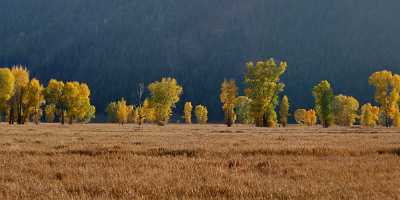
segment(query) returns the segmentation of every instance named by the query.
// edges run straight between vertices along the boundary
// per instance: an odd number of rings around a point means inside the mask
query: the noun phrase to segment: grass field
[[[220,125],[170,125],[163,127],[146,125],[143,129],[135,125],[124,126],[100,124],[63,126],[57,124],[51,125],[43,125],[9,126],[2,123],[0,131],[0,199],[400,199],[400,129],[388,129],[332,128],[328,129],[299,127],[295,126],[273,129],[238,126],[230,128]]]

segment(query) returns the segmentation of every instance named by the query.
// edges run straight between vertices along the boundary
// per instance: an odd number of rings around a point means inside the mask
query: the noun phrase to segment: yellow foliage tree
[[[48,104],[50,105],[46,105],[45,109],[45,113],[46,121],[49,123],[53,123],[55,119],[56,107],[54,104]]]
[[[311,109],[310,111],[309,109],[306,113],[305,118],[305,124],[309,126],[313,126],[316,125],[317,121],[317,115],[315,110]]]
[[[47,105],[54,105],[55,107],[55,118],[56,120],[56,116],[63,125],[65,121],[65,113],[64,111],[66,106],[65,99],[64,97],[63,99],[64,87],[65,86],[64,82],[55,80],[56,79],[51,79],[48,84],[47,88],[45,89],[44,94]]]
[[[133,105],[131,105],[127,106],[128,117],[127,122],[128,123],[133,123],[131,124],[137,123],[138,117],[138,113]]]
[[[0,68],[0,111],[3,112],[7,112],[8,108],[7,104],[9,100],[13,97],[15,89],[14,91],[14,89],[15,79],[11,71],[7,68]]]
[[[280,106],[279,112],[280,122],[283,127],[286,127],[288,123],[289,109],[289,101],[287,96],[284,96],[282,99]]]
[[[195,113],[197,121],[200,124],[206,124],[208,120],[208,112],[207,107],[206,107],[202,105],[197,105],[195,109]]]
[[[169,120],[172,114],[172,110],[177,102],[178,102],[183,91],[182,87],[180,86],[174,78],[162,78],[161,81],[154,82],[149,85],[148,88],[150,92],[151,96],[150,100],[155,110],[156,120],[159,125],[165,125]]]
[[[379,107],[373,106],[369,103],[364,105],[363,105],[361,109],[361,118],[360,116],[361,125],[367,127],[374,127],[378,124],[379,120],[379,115],[380,111]]]
[[[307,110],[303,109],[297,109],[294,114],[295,120],[298,124],[300,124],[304,125],[305,123],[306,116],[307,114]]]
[[[393,122],[394,118],[397,114],[399,112],[399,108],[398,104],[399,100],[400,84],[400,75],[394,74],[392,72],[385,70],[373,73],[369,78],[369,84],[375,87],[375,93],[374,97],[376,102],[380,104],[380,110],[382,114],[383,120],[385,126],[390,127]]]
[[[294,116],[295,114],[295,119],[297,123],[304,125],[311,126],[315,125],[317,122],[317,116],[316,111],[312,109],[310,110],[302,109],[298,109],[297,111],[296,109]]]
[[[272,121],[267,118],[277,116],[273,113],[278,102],[278,94],[283,91],[284,84],[280,82],[280,78],[286,70],[287,66],[287,63],[283,61],[277,64],[275,60],[271,58],[270,60],[257,62],[256,64],[251,63],[247,63],[247,71],[245,77],[246,88],[245,91],[247,97],[252,100],[251,103],[251,114],[255,120],[256,126],[261,127],[266,126]]]
[[[128,115],[128,111],[126,102],[124,98],[122,98],[117,104],[116,115],[117,120],[121,125],[125,125],[123,124],[127,123]]]
[[[223,109],[225,118],[225,122],[228,127],[230,127],[234,124],[235,120],[235,109],[234,111],[235,105],[235,101],[237,97],[238,91],[238,89],[234,80],[224,80],[222,84],[221,89],[220,100],[223,105]]]
[[[144,119],[142,119],[148,123],[153,123],[157,121],[157,116],[156,112],[157,112],[153,104],[150,99],[145,99],[145,101],[143,103],[143,113]]]
[[[191,124],[192,122],[192,113],[193,107],[191,102],[186,102],[184,106],[184,119],[186,124]]]
[[[333,103],[333,109],[335,122],[337,125],[344,126],[351,126],[356,122],[357,118],[359,118],[358,114],[359,106],[359,102],[353,97],[341,95],[337,95],[339,96],[335,96]]]
[[[37,79],[32,79],[29,83],[26,90],[26,95],[24,95],[23,103],[24,107],[23,106],[24,112],[24,121],[26,121],[31,115],[34,121],[37,125],[39,123],[41,115],[41,106],[44,102],[44,98],[43,93],[44,88],[43,87]]]
[[[15,66],[13,67],[12,67],[11,71],[14,77],[15,82],[14,85],[14,94],[10,102],[9,123],[14,125],[15,119],[15,114],[17,117],[17,122],[18,124],[22,124],[25,122],[23,118],[23,111],[24,113],[23,106],[23,101],[24,97],[26,94],[26,90],[29,83],[29,72],[25,67],[21,66]]]

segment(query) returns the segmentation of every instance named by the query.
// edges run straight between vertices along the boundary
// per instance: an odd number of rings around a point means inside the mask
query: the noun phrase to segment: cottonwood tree
[[[47,105],[54,105],[56,111],[55,114],[55,118],[58,118],[61,123],[64,124],[65,122],[65,112],[64,112],[66,105],[65,98],[63,98],[64,92],[64,86],[65,86],[64,82],[53,79],[51,79],[48,84],[48,85],[45,89],[44,94]]]
[[[22,124],[24,123],[23,114],[23,101],[24,97],[26,94],[26,90],[29,83],[29,73],[27,69],[25,67],[21,66],[15,66],[13,67],[12,67],[11,71],[14,77],[14,89],[13,96],[10,100],[9,122],[10,124],[14,124],[15,120],[15,115],[17,118],[17,122],[18,124]]]
[[[280,80],[280,78],[286,70],[287,66],[287,62],[281,61],[278,65],[276,61],[272,58],[266,61],[260,61],[255,64],[251,62],[247,64],[247,71],[245,77],[245,81],[246,87],[245,92],[247,97],[248,97],[252,100],[251,105],[251,111],[252,115],[255,120],[256,126],[260,127],[264,126],[273,125],[273,121],[274,115],[276,119],[275,108],[278,102],[278,94],[284,90],[284,84]]]
[[[395,117],[398,114],[399,110],[400,75],[394,74],[392,72],[384,70],[385,71],[374,72],[369,78],[369,84],[375,87],[375,93],[374,97],[376,102],[380,105],[380,110],[382,115],[383,121],[383,125],[387,127],[391,126]]]
[[[337,125],[344,126],[352,126],[356,121],[359,117],[358,113],[359,107],[359,102],[355,98],[350,96],[338,95],[339,96],[335,96],[333,103],[333,110],[335,122]]]
[[[127,123],[128,115],[128,109],[126,102],[124,98],[121,99],[121,100],[117,102],[116,111],[116,118],[118,123],[122,125],[125,125],[123,124]]]
[[[41,115],[41,106],[45,103],[43,94],[44,88],[42,84],[40,84],[39,80],[35,79],[32,79],[29,83],[26,90],[26,94],[24,97],[23,101],[24,109],[23,107],[24,113],[24,121],[26,121],[31,115],[34,121],[37,125],[39,123]]]
[[[254,119],[251,114],[250,109],[251,111],[251,99],[245,96],[240,96],[236,98],[235,103],[235,109],[237,114],[237,118],[239,122],[245,124],[249,124],[254,123]]]
[[[184,106],[184,119],[186,124],[191,124],[192,122],[192,113],[193,107],[191,102],[186,102]]]
[[[238,93],[238,89],[234,80],[224,80],[222,84],[221,89],[220,100],[223,105],[223,109],[225,118],[225,122],[228,127],[230,127],[234,124],[236,117],[235,110],[235,101],[237,97]]]
[[[284,127],[286,127],[288,123],[289,109],[289,101],[287,96],[284,96],[282,99],[280,106],[279,112],[280,120],[280,124]]]
[[[178,102],[183,91],[182,87],[180,86],[174,78],[162,78],[161,81],[154,82],[149,85],[148,88],[150,92],[151,96],[150,100],[155,110],[156,118],[158,125],[165,125],[169,120],[172,114],[172,111],[176,103]]]
[[[333,95],[333,91],[329,82],[325,80],[316,85],[313,89],[313,94],[315,101],[315,108],[320,121],[323,127],[326,128],[332,125],[333,123],[334,118],[333,113],[333,101],[334,97]]]
[[[11,71],[7,68],[0,68],[0,112],[7,113],[9,108],[8,105],[7,107],[9,101],[13,96],[15,91],[14,87],[15,83],[15,79]]]
[[[208,112],[207,107],[206,107],[202,105],[197,105],[195,108],[195,113],[197,121],[197,123],[202,124],[206,124],[208,120]]]
[[[53,104],[48,104],[50,105],[46,105],[45,108],[45,117],[47,122],[49,123],[53,123],[55,119],[56,109],[55,105]]]
[[[296,122],[299,124],[310,126],[316,125],[317,121],[316,111],[312,109],[311,110],[301,109],[297,109],[294,114]]]
[[[295,120],[298,124],[300,124],[304,125],[305,123],[306,116],[307,114],[307,110],[303,109],[297,109],[294,114]]]
[[[361,107],[361,112],[360,121],[361,125],[365,127],[374,127],[378,124],[379,120],[379,115],[380,111],[379,107],[375,106],[373,106],[369,103],[366,104]]]

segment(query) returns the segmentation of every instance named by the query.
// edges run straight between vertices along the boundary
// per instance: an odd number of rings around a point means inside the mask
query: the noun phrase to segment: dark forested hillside
[[[285,92],[289,97],[293,107],[303,107],[312,105],[311,87],[318,81],[324,79],[331,81],[336,92],[355,96],[362,102],[371,101],[372,91],[367,82],[369,74],[379,69],[385,68],[400,72],[400,25],[398,21],[400,4],[398,0],[339,0],[331,1],[309,0],[127,0],[1,0],[0,8],[0,66],[19,64],[27,65],[33,75],[45,82],[52,77],[65,80],[86,81],[92,89],[92,98],[100,114],[109,102],[125,95],[131,103],[135,101],[136,86],[141,82],[147,83],[165,76],[174,76],[184,88],[183,100],[192,100],[194,104],[202,103],[208,106],[211,120],[222,120],[222,112],[218,97],[220,85],[224,78],[234,78],[241,82],[246,62],[273,57],[287,60],[289,65],[288,70],[284,77],[286,88]],[[178,106],[181,111],[182,103]]]

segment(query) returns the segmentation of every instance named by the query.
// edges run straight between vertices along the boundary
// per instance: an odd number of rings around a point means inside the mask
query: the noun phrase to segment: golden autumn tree
[[[287,96],[284,96],[282,99],[279,110],[280,124],[284,127],[286,127],[288,123],[289,109],[289,101]]]
[[[195,108],[195,114],[197,121],[197,123],[202,124],[206,124],[208,120],[208,112],[207,107],[206,107],[202,105],[197,105]]]
[[[150,100],[154,107],[156,116],[156,120],[159,125],[165,125],[169,120],[172,114],[173,109],[176,103],[178,102],[183,91],[182,87],[177,83],[176,79],[172,78],[162,78],[161,81],[154,82],[149,85],[148,88],[150,92],[151,96]]]
[[[382,115],[383,121],[383,125],[387,127],[391,126],[395,117],[399,111],[399,105],[398,105],[400,94],[399,96],[400,88],[400,75],[394,74],[392,72],[385,70],[373,73],[369,78],[369,84],[375,88],[375,92],[374,96],[375,100],[380,106],[380,110]]]
[[[45,117],[47,122],[49,123],[53,123],[55,119],[56,111],[56,106],[53,104],[48,104],[50,105],[46,105],[45,108]]]
[[[311,109],[312,110],[301,109],[297,109],[294,114],[296,122],[299,124],[310,126],[312,126],[316,124],[317,122],[317,115],[315,110]]]
[[[315,110],[313,109],[309,110],[306,113],[304,123],[309,126],[313,126],[316,125],[317,121],[317,115]]]
[[[74,81],[75,82],[67,82],[64,87],[63,92],[62,101],[66,103],[64,103],[64,111],[68,117],[70,125],[75,121],[84,122],[89,122],[91,118],[94,118],[95,112],[95,108],[91,105],[90,100],[90,90],[87,84]]]
[[[192,113],[193,107],[191,102],[186,102],[184,106],[184,119],[186,124],[191,124],[192,122]]]
[[[127,105],[127,110],[128,114],[127,123],[129,123],[133,124],[137,123],[138,117],[138,111],[137,113],[136,109],[133,105],[129,105],[128,107]]]
[[[124,98],[123,98],[119,101],[118,102],[116,108],[116,118],[119,124],[120,123],[121,125],[125,125],[123,124],[127,123],[128,115],[128,111],[126,102]]]
[[[151,100],[146,98],[143,103],[143,110],[142,108],[143,114],[143,121],[147,122],[148,123],[153,123],[157,121],[157,117],[156,110],[154,104]]]
[[[25,121],[31,117],[32,117],[33,121],[37,124],[40,122],[41,112],[41,105],[43,105],[45,101],[44,100],[43,92],[44,88],[42,84],[40,84],[39,80],[36,79],[32,79],[29,83],[26,90],[26,94],[23,99],[24,121]]]
[[[329,82],[325,80],[316,85],[313,89],[313,94],[315,101],[315,109],[322,125],[325,129],[326,128],[332,125],[334,121],[333,110],[333,101],[334,97],[333,95],[333,91]]]
[[[280,81],[280,77],[285,73],[287,67],[287,63],[283,61],[278,64],[277,65],[276,61],[272,58],[266,61],[260,61],[255,64],[251,62],[247,64],[247,71],[245,77],[245,81],[246,87],[245,92],[247,97],[252,100],[251,103],[251,111],[252,115],[255,120],[256,126],[261,127],[271,125],[273,121],[272,117],[276,117],[275,108],[278,102],[278,94],[284,90],[284,84]]]
[[[377,124],[378,126],[379,119],[379,115],[380,111],[379,107],[373,106],[369,103],[366,104],[361,107],[361,112],[360,121],[362,126],[369,127],[375,127]]]
[[[9,108],[8,105],[7,107],[9,101],[14,95],[15,88],[14,90],[15,79],[11,71],[7,68],[0,68],[0,112],[4,112],[4,113],[8,112]]]
[[[228,127],[230,127],[234,124],[236,117],[235,110],[235,101],[237,97],[238,93],[238,89],[234,80],[224,80],[221,87],[220,100],[223,105],[223,109],[225,118],[225,122]]]
[[[356,121],[359,118],[358,113],[359,107],[359,103],[356,98],[349,96],[339,95],[334,97],[333,106],[334,119],[336,124],[342,126],[352,126]]]
[[[305,123],[306,116],[307,114],[307,110],[303,109],[297,109],[294,114],[295,120],[298,124],[300,124],[304,125]]]
[[[65,122],[65,112],[64,112],[66,105],[65,98],[63,98],[64,88],[65,85],[64,82],[53,79],[51,79],[48,84],[44,91],[45,100],[47,105],[51,105],[55,108],[54,119],[58,118],[61,123],[64,124]]]
[[[11,71],[14,77],[15,82],[14,85],[14,94],[10,101],[9,123],[14,125],[15,119],[15,115],[17,118],[17,122],[18,124],[22,124],[24,123],[23,114],[24,110],[23,109],[23,101],[24,97],[26,94],[26,90],[29,83],[29,72],[25,67],[21,66],[16,66],[12,67]]]

